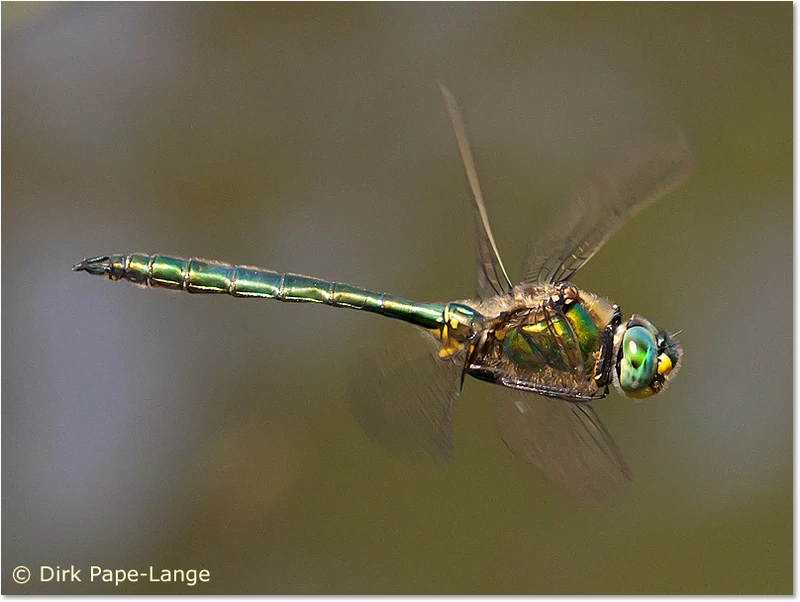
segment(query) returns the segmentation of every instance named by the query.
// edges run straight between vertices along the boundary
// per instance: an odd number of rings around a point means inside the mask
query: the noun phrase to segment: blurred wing
[[[464,355],[443,360],[438,357],[438,343],[431,335],[416,328],[412,330],[404,325],[407,332],[405,337],[391,341],[377,353],[363,354],[361,365],[362,374],[352,382],[352,402],[354,415],[370,439],[392,450],[400,450],[413,453],[421,451],[441,460],[449,459],[452,452],[453,426],[453,406],[461,390]]]
[[[575,403],[505,388],[496,395],[496,412],[499,429],[504,442],[516,456],[534,465],[556,486],[576,498],[603,498],[620,491],[631,479],[630,470],[614,440],[598,417],[590,403]]]
[[[477,257],[478,269],[477,296],[482,299],[502,294],[506,294],[511,290],[512,286],[502,262],[490,227],[487,214],[461,112],[455,99],[448,89],[440,83],[440,88],[445,100],[448,112],[453,125],[459,148],[475,203],[478,241]]]
[[[689,176],[695,166],[695,155],[685,137],[679,131],[672,140],[634,150],[621,158],[616,167],[599,172],[567,205],[565,212],[544,236],[534,242],[523,266],[523,282],[544,283],[568,280],[596,254],[600,249],[628,220],[657,199],[674,189]]]

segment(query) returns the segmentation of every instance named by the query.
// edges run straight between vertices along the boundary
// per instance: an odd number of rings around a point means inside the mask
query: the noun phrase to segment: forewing
[[[620,158],[615,167],[606,169],[599,173],[582,189],[574,195],[548,231],[534,241],[523,265],[523,282],[541,283],[568,280],[599,251],[602,246],[633,216],[657,199],[675,188],[689,176],[695,166],[695,155],[684,135],[677,131],[672,139],[633,150]]]
[[[603,498],[620,491],[631,479],[630,470],[614,440],[597,415],[590,403],[577,403],[504,388],[496,394],[496,415],[501,436],[511,451],[518,457],[534,465],[556,486],[576,498]]]
[[[512,287],[501,259],[491,230],[485,205],[473,159],[462,115],[455,99],[448,89],[440,83],[440,88],[445,100],[449,115],[451,119],[475,204],[476,212],[477,238],[477,294],[479,298],[484,299],[496,295],[508,293]]]
[[[353,380],[351,400],[355,417],[370,438],[388,449],[409,452],[423,452],[442,460],[448,459],[452,452],[453,426],[453,407],[461,389],[464,358],[463,353],[443,360],[438,357],[438,342],[427,332],[403,325],[407,330],[406,336],[387,341],[386,346],[376,353],[363,353],[359,376]]]

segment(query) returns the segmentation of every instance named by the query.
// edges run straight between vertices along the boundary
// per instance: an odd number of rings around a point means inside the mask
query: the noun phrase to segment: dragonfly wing
[[[504,442],[516,456],[532,464],[556,486],[576,498],[603,498],[621,490],[631,479],[630,470],[612,437],[597,415],[591,403],[576,403],[505,388],[496,395],[496,413],[499,429]]]
[[[631,218],[655,200],[671,191],[687,178],[693,170],[696,159],[693,150],[683,135],[678,131],[671,140],[635,149],[620,158],[615,167],[600,172],[568,202],[564,213],[547,233],[532,244],[523,266],[523,282],[541,283],[568,280],[595,255],[606,242]]]
[[[451,93],[441,82],[440,87],[451,119],[475,204],[478,243],[477,248],[477,294],[479,298],[484,299],[497,295],[509,293],[512,286],[499,254],[491,229],[482,193],[477,175],[463,118],[457,102]]]
[[[365,354],[361,361],[362,375],[353,381],[351,398],[355,417],[370,438],[388,449],[410,452],[424,452],[438,459],[445,460],[451,456],[453,435],[453,407],[461,389],[464,358],[463,353],[444,359],[439,358],[437,341],[427,333],[415,328],[412,335],[393,341],[376,353]]]

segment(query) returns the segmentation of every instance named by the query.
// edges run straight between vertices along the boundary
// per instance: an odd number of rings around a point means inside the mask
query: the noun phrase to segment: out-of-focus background
[[[792,4],[54,4],[2,3],[2,338],[2,593],[792,593]],[[464,108],[498,244],[513,271],[519,268],[528,240],[555,215],[571,187],[609,159],[605,150],[656,128],[680,127],[698,149],[698,171],[685,185],[633,221],[580,273],[576,283],[683,335],[686,363],[671,389],[659,399],[635,406],[615,393],[597,407],[631,464],[635,481],[619,500],[574,502],[512,456],[495,432],[490,385],[469,379],[456,409],[455,455],[449,464],[391,453],[369,441],[351,415],[348,385],[364,352],[381,347],[386,327],[378,317],[325,308],[143,290],[70,272],[71,264],[90,254],[139,251],[203,256],[325,277],[421,300],[466,298],[474,292],[473,228],[468,188],[436,80],[447,82]],[[89,567],[209,569],[210,584],[141,583],[118,586],[87,582]],[[82,583],[38,582],[41,565],[83,568]],[[11,570],[21,564],[35,570],[28,585],[15,585]]]

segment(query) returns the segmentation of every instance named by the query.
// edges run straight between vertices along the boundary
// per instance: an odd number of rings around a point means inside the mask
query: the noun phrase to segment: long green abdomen
[[[430,330],[442,329],[449,304],[418,303],[384,293],[378,293],[344,284],[288,273],[280,273],[258,268],[192,258],[185,259],[159,255],[131,254],[105,256],[85,260],[73,268],[117,280],[123,279],[141,285],[198,293],[228,294],[237,297],[266,298],[289,302],[309,302],[368,311],[408,322]]]

